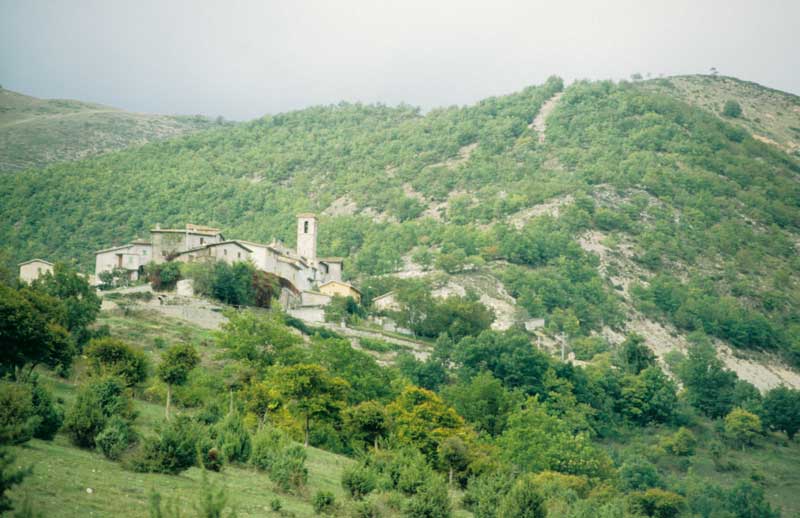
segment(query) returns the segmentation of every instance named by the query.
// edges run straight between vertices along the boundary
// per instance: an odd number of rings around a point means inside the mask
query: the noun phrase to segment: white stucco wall
[[[52,272],[52,265],[49,264],[42,261],[34,261],[20,266],[19,277],[23,282],[30,283],[47,272]]]

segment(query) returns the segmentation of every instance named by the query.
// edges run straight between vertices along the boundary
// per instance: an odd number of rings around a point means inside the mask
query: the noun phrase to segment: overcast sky
[[[721,72],[800,95],[800,0],[568,0],[528,1],[413,0],[245,1],[99,0],[0,0],[0,82],[5,88],[40,97],[81,99],[144,112],[221,115],[233,120],[344,100],[393,104],[404,102],[425,108],[470,103],[487,96],[512,92],[556,74],[564,78],[619,79],[636,72],[655,76],[707,72],[712,65]]]

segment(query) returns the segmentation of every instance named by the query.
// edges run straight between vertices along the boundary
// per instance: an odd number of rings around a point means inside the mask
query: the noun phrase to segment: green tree
[[[226,351],[226,355],[234,359],[240,360],[252,366],[259,366],[264,367],[272,365],[284,357],[296,345],[302,340],[286,326],[283,319],[283,314],[277,311],[258,313],[251,310],[233,311],[226,313],[228,320],[222,326],[221,330],[215,333],[216,345]]]
[[[398,442],[402,444],[412,445],[421,451],[432,462],[436,457],[438,445],[448,437],[456,435],[464,435],[468,431],[462,417],[458,415],[454,409],[446,405],[437,394],[431,391],[409,385],[388,407],[388,412],[393,426],[393,430]]]
[[[282,403],[281,395],[276,387],[272,387],[265,382],[254,382],[247,387],[244,394],[245,400],[245,408],[257,416],[258,420],[258,430],[268,423],[269,413],[277,411],[281,407]]]
[[[166,350],[162,357],[161,362],[158,367],[158,376],[167,386],[167,392],[165,408],[165,416],[168,421],[170,417],[170,410],[172,394],[172,389],[174,385],[183,385],[186,381],[190,372],[200,363],[200,358],[197,352],[193,346],[189,344],[177,344]]]
[[[342,408],[345,395],[350,385],[344,380],[330,375],[326,369],[317,365],[300,364],[291,366],[276,368],[272,374],[279,390],[288,401],[289,405],[302,419],[304,432],[304,446],[308,447],[310,438],[310,427],[312,420],[324,418],[338,415]]]
[[[66,313],[66,327],[78,345],[82,345],[89,339],[91,334],[89,328],[95,321],[100,311],[101,302],[94,289],[85,277],[63,264],[58,263],[54,266],[52,274],[48,272],[33,283],[32,287],[60,300],[64,305]]]
[[[687,359],[682,362],[678,369],[678,374],[686,389],[687,401],[708,416],[714,418],[724,417],[732,408],[737,375],[733,372],[725,369],[721,360],[717,357],[715,349],[708,340],[703,337],[689,349]]]
[[[387,433],[388,428],[387,415],[385,406],[375,401],[365,401],[349,408],[345,412],[345,425],[350,432],[351,436],[374,446],[375,451],[377,451],[379,439]]]
[[[607,478],[613,475],[613,466],[611,460],[605,452],[594,445],[585,433],[575,433],[566,422],[548,413],[546,406],[533,397],[528,400],[522,409],[511,415],[507,429],[498,440],[502,458],[522,471],[533,472],[548,470],[569,474],[601,478]]]
[[[461,438],[457,436],[451,436],[444,439],[440,444],[438,450],[438,455],[440,462],[444,468],[448,470],[448,482],[452,487],[455,471],[462,471],[466,468],[469,461],[469,452],[467,446]]]
[[[762,426],[759,417],[740,408],[735,408],[725,417],[724,424],[725,436],[735,444],[741,446],[743,450],[747,446],[752,445],[753,441],[762,430]]]
[[[764,425],[771,429],[785,432],[791,441],[800,428],[800,390],[790,389],[784,386],[780,386],[771,390],[764,396],[763,403],[763,416]]]
[[[644,337],[634,333],[628,335],[619,347],[618,354],[619,364],[629,372],[635,375],[647,368],[655,365],[655,356],[645,343]]]
[[[514,407],[524,399],[519,393],[512,393],[505,389],[501,381],[496,378],[488,371],[483,371],[465,382],[463,381],[443,388],[443,398],[461,415],[480,432],[485,432],[492,436],[497,436],[505,429],[508,417]]]
[[[25,288],[18,290],[0,284],[0,341],[3,345],[0,349],[0,374],[14,374],[16,370],[28,367],[28,377],[37,365],[42,364],[52,368],[57,366],[68,367],[76,352],[73,341],[66,328],[66,311],[62,303],[54,297],[41,292]]]
[[[522,476],[512,487],[509,493],[502,499],[497,514],[497,518],[545,518],[547,515],[547,510],[544,498],[539,491],[531,476]]]
[[[84,352],[88,360],[90,368],[95,374],[119,376],[130,387],[143,382],[147,377],[149,363],[145,354],[140,350],[132,347],[121,340],[108,337],[91,339]]]

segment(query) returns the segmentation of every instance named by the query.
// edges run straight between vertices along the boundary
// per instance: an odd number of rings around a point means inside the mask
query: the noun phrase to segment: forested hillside
[[[560,80],[552,79],[544,85],[469,106],[438,109],[424,115],[414,108],[341,104],[270,116],[237,127],[217,129],[20,175],[7,175],[0,187],[0,240],[14,261],[42,255],[53,260],[75,260],[89,269],[93,250],[144,235],[152,224],[180,225],[189,220],[222,227],[229,236],[264,241],[274,236],[292,243],[293,215],[301,210],[322,212],[320,253],[348,257],[348,274],[369,285],[368,278],[409,267],[454,272],[484,270],[501,280],[515,301],[532,317],[551,317],[556,310],[572,312],[580,323],[580,334],[624,324],[629,307],[688,332],[700,330],[742,349],[779,352],[788,363],[799,363],[798,227],[800,223],[800,164],[779,148],[755,139],[739,126],[653,90],[649,83],[578,82],[568,88],[547,121],[546,139],[541,142],[531,122],[544,102],[563,88]]]
[[[204,117],[169,116],[133,113],[102,105],[71,100],[58,99],[48,100],[23,95],[0,87],[0,171],[17,171],[44,166],[51,163],[79,159],[130,146],[179,135],[215,126],[215,122]]]
[[[0,353],[0,506],[84,516],[87,510],[168,517],[192,507],[202,516],[221,516],[225,506],[245,516],[463,517],[742,518],[791,516],[797,512],[800,415],[800,163],[786,148],[755,138],[740,117],[757,111],[758,99],[727,99],[719,110],[684,102],[668,79],[652,82],[578,82],[567,87],[556,77],[515,94],[424,113],[407,106],[340,104],[272,116],[23,173],[3,173],[0,183],[0,243],[7,268],[0,277]],[[226,237],[266,241],[275,236],[293,244],[295,214],[307,211],[321,213],[320,255],[345,256],[346,275],[363,290],[363,301],[335,298],[325,309],[328,327],[315,327],[263,302],[277,288],[246,263],[168,263],[147,269],[153,287],[98,293],[64,263],[29,286],[17,282],[14,262],[38,256],[91,270],[93,250],[144,236],[152,225],[208,224],[224,228]],[[196,292],[216,300],[202,329],[188,324],[187,301],[211,303],[166,292],[182,276],[193,278]],[[369,317],[390,317],[415,337],[384,332]],[[393,289],[397,307],[380,311],[372,299]],[[32,475],[17,467],[37,462]]]

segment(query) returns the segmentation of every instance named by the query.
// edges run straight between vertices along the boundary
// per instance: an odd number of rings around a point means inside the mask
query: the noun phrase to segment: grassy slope
[[[165,501],[175,497],[183,509],[190,509],[201,488],[201,470],[194,468],[178,476],[134,473],[125,470],[117,463],[108,461],[99,453],[73,447],[65,436],[60,435],[52,442],[34,440],[24,446],[15,448],[19,465],[34,465],[34,474],[12,493],[16,501],[30,494],[36,508],[47,516],[86,516],[92,512],[105,516],[147,516],[148,496],[153,489],[157,490]],[[339,500],[345,499],[339,483],[341,470],[352,461],[347,458],[310,447],[308,453],[309,483],[304,493],[296,495],[278,494],[266,475],[246,467],[228,467],[221,473],[209,473],[209,482],[227,489],[231,504],[235,506],[240,516],[262,516],[269,514],[270,502],[279,497],[285,508],[299,516],[315,516],[309,498],[318,490],[333,491]],[[113,335],[140,346],[152,357],[159,351],[153,345],[153,339],[159,337],[168,343],[180,339],[198,344],[207,364],[213,355],[206,330],[193,327],[181,321],[167,318],[148,312],[134,312],[126,316],[118,311],[102,313],[98,323],[108,325]],[[137,399],[136,406],[139,413],[136,425],[141,432],[148,433],[163,419],[163,406]],[[49,383],[56,395],[68,404],[74,399],[75,386],[71,382],[49,379]],[[93,494],[86,493],[86,488],[92,488]]]
[[[200,469],[194,468],[178,476],[133,473],[125,470],[117,463],[107,461],[100,453],[73,448],[65,436],[60,435],[52,442],[34,440],[24,446],[14,448],[18,465],[34,465],[34,474],[11,493],[17,503],[27,495],[32,499],[36,508],[47,516],[86,516],[93,512],[98,516],[147,516],[148,496],[153,489],[158,490],[164,499],[175,498],[188,510],[202,486]],[[782,509],[786,518],[800,512],[800,501],[796,497],[800,489],[800,441],[787,442],[784,436],[775,434],[757,440],[755,446],[744,451],[727,450],[723,461],[734,468],[727,471],[716,471],[707,445],[720,437],[709,420],[698,418],[691,427],[699,441],[698,451],[681,466],[680,459],[655,453],[659,440],[675,431],[668,428],[631,429],[628,433],[603,444],[616,459],[644,456],[655,459],[662,476],[679,481],[691,475],[729,488],[740,480],[751,479],[763,484],[769,501]],[[270,516],[270,501],[280,497],[285,509],[301,517],[315,516],[308,501],[317,490],[333,491],[338,501],[346,501],[339,484],[341,470],[353,460],[314,448],[308,448],[309,483],[304,493],[296,495],[279,494],[266,476],[247,467],[228,467],[221,473],[209,473],[209,482],[227,489],[230,501],[242,516]],[[154,354],[159,351],[151,345],[156,336],[168,341],[181,337],[202,345],[209,333],[177,320],[159,316],[151,312],[134,312],[126,316],[117,311],[103,313],[99,321],[110,326],[112,335],[129,341]],[[144,433],[150,433],[163,416],[163,406],[137,399],[137,428]],[[59,398],[68,404],[74,399],[74,384],[49,377],[47,382]],[[213,355],[213,347],[206,342],[201,348],[207,363]],[[470,514],[460,508],[455,516],[466,517]],[[86,492],[87,487],[93,490],[92,495]]]
[[[775,145],[796,156],[800,156],[800,97],[788,93],[767,88],[755,83],[743,81],[735,78],[722,76],[697,75],[672,77],[666,80],[653,80],[647,83],[649,87],[703,109],[745,129],[756,138]],[[724,103],[729,100],[734,100],[740,103],[743,113],[739,119],[724,118],[721,114]]]
[[[0,88],[0,171],[13,171],[41,167],[52,162],[74,160],[151,141],[176,136],[215,125],[205,117],[183,117],[132,113],[102,105],[71,100],[48,100],[27,96]]]

